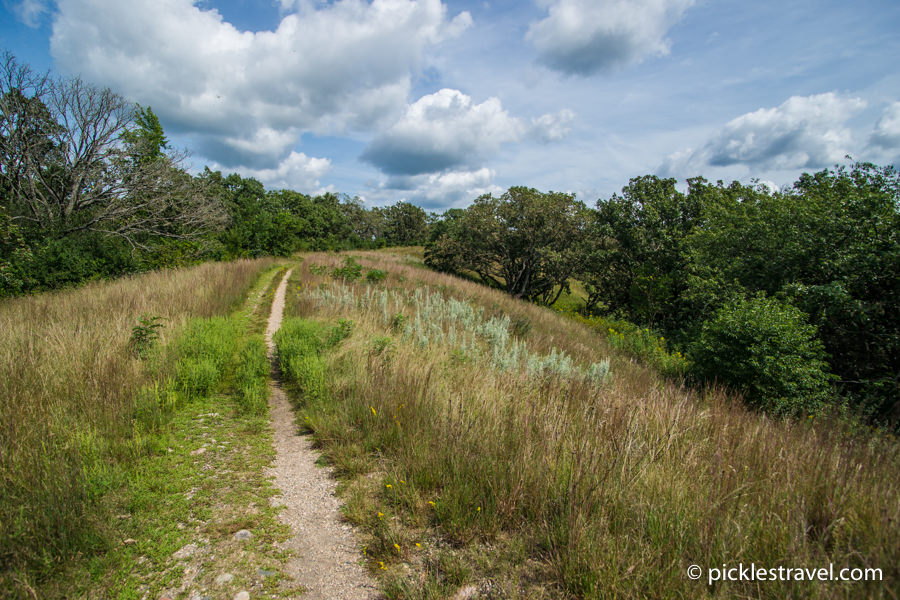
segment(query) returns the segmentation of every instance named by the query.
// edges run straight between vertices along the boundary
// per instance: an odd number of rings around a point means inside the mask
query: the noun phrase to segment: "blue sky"
[[[191,152],[192,169],[213,168],[259,178],[269,187],[288,187],[311,194],[328,190],[359,196],[373,206],[408,200],[432,211],[466,205],[478,195],[520,185],[574,193],[590,204],[619,190],[632,177],[650,172],[683,179],[693,176],[748,182],[754,178],[779,186],[791,183],[799,173],[832,166],[846,156],[882,164],[900,164],[900,5],[897,1],[818,2],[709,0],[523,0],[517,1],[355,0],[0,0],[0,45],[34,67],[82,77],[154,109],[174,144]]]

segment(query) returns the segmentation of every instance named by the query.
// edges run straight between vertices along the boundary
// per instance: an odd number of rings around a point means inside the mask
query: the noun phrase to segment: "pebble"
[[[230,573],[223,573],[218,576],[215,581],[217,585],[222,586],[220,585],[225,585],[229,583],[234,579],[234,575]]]
[[[249,530],[243,529],[236,532],[233,537],[236,540],[242,541],[243,540],[248,540],[252,537],[252,533]]]
[[[195,450],[190,453],[192,455],[200,455],[206,452],[208,448],[204,447],[202,447]]]
[[[276,571],[274,571],[263,569],[261,569],[261,568],[257,570],[257,574],[263,578],[271,577],[272,576],[276,575]]]
[[[173,558],[177,560],[185,559],[190,557],[197,552],[198,548],[197,544],[191,543],[186,545],[177,551],[173,554]]]
[[[469,585],[462,588],[453,596],[453,600],[469,600],[477,594],[478,590],[473,585]]]
[[[234,596],[234,600],[250,600],[250,596],[249,592],[245,591],[240,591]]]

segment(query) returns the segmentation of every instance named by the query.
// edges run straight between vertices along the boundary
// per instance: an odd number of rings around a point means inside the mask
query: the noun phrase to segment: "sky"
[[[30,66],[107,87],[156,112],[173,146],[190,151],[190,170],[212,169],[259,179],[270,189],[287,188],[310,194],[332,191],[357,196],[373,207],[407,200],[432,212],[466,206],[483,193],[498,194],[514,185],[572,193],[589,205],[620,191],[630,178],[650,173],[683,180],[700,174],[708,179],[789,186],[799,175],[855,160],[900,166],[900,3],[895,0],[446,0],[0,0],[0,46]]]

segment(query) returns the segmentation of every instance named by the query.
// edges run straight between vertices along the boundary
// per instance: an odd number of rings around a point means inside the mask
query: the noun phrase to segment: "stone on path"
[[[249,530],[243,529],[238,531],[233,535],[234,539],[239,541],[248,540],[252,537],[252,534]]]

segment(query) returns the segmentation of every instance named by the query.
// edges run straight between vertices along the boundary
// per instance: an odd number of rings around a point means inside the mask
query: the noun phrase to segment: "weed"
[[[159,316],[152,316],[145,313],[138,320],[138,325],[133,326],[131,336],[129,340],[128,347],[134,357],[141,359],[145,359],[156,343],[160,336],[159,329],[164,328],[163,318]]]
[[[362,267],[351,257],[346,257],[344,260],[344,267],[337,267],[332,270],[332,277],[339,278],[348,281],[356,281],[362,276]]]
[[[367,272],[366,276],[366,280],[371,283],[375,283],[384,280],[387,274],[385,271],[378,269],[372,269]]]

